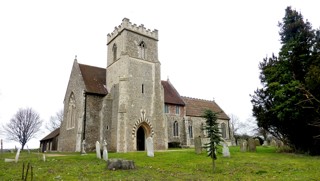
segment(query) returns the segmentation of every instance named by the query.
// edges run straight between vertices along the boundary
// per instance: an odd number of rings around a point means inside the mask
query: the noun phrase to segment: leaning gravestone
[[[108,160],[108,156],[107,145],[106,141],[104,139],[103,148],[103,158],[106,162]]]
[[[223,157],[230,157],[230,154],[229,149],[226,143],[223,143]]]
[[[5,158],[5,162],[13,162],[17,163],[19,159],[20,151],[20,147],[17,151],[15,158],[16,159],[11,159]]]
[[[152,137],[148,137],[146,140],[147,155],[149,157],[154,157],[154,154],[153,141]]]
[[[97,140],[96,143],[96,155],[98,159],[101,159],[100,144]]]
[[[201,154],[202,152],[202,148],[201,137],[199,136],[200,137],[196,137],[194,140],[195,150],[196,154]]]
[[[256,152],[256,144],[254,139],[250,138],[248,140],[248,151],[252,152]]]

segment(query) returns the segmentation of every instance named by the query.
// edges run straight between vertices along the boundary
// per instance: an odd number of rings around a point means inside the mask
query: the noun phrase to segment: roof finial
[[[75,55],[75,60],[77,60],[77,55]]]
[[[167,76],[167,81],[169,81],[169,76]]]

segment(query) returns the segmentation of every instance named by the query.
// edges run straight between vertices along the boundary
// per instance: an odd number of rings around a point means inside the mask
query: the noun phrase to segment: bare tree
[[[27,142],[31,139],[35,137],[41,126],[42,122],[38,113],[33,110],[32,108],[28,108],[22,109],[20,108],[11,120],[4,126],[3,126],[6,133],[7,138],[18,142],[21,143],[21,149],[23,150],[24,147]]]
[[[236,115],[232,114],[229,115],[230,119],[230,124],[232,135],[233,136],[235,136],[237,131],[240,129],[241,125],[241,124],[238,117]]]
[[[45,126],[47,130],[52,131],[53,131],[58,128],[60,128],[61,124],[63,120],[64,111],[62,109],[58,111],[58,113],[57,111],[55,115],[50,117],[50,120],[47,124],[46,122],[46,126]]]

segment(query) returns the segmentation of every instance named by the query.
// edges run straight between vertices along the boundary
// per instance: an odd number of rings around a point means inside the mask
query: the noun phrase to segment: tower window
[[[144,84],[142,84],[142,95],[144,92]]]
[[[146,46],[144,42],[145,41],[141,41],[139,45],[139,58],[144,59],[145,59],[145,52]]]
[[[117,59],[117,46],[118,45],[114,44],[112,49],[113,53],[113,61],[114,63]]]
[[[176,120],[173,125],[173,136],[178,136],[179,134],[178,135],[179,132],[178,123]]]

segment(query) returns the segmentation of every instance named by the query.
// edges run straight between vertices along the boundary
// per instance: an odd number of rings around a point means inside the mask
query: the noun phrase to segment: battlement
[[[124,18],[119,26],[115,27],[114,31],[110,34],[110,32],[107,36],[107,45],[111,41],[121,32],[125,29],[136,32],[145,36],[152,38],[156,40],[158,40],[158,30],[154,29],[152,32],[150,29],[146,29],[143,24],[142,24],[138,26],[136,24],[132,24],[128,18]]]

